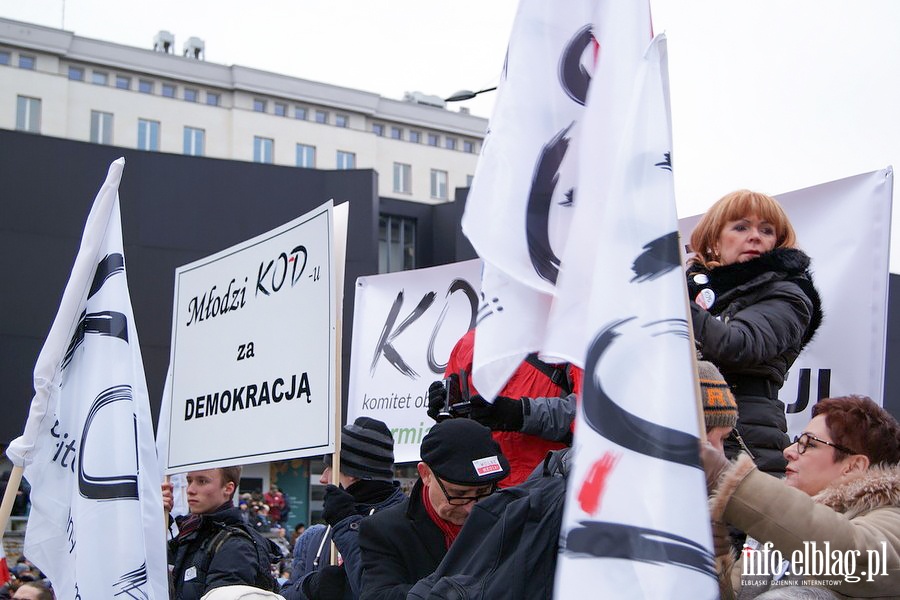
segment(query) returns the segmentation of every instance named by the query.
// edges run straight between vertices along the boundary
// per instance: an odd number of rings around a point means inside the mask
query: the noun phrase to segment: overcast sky
[[[743,0],[651,0],[655,29],[668,35],[675,153],[676,194],[681,215],[700,213],[724,193],[743,186],[775,194],[900,164],[900,34],[900,2],[893,0]],[[247,66],[379,93],[398,100],[406,90],[446,96],[460,89],[480,89],[496,85],[518,0],[258,0],[252,3],[229,0],[11,0],[0,0],[0,16],[67,29],[79,35],[149,48],[156,32],[163,28],[175,34],[177,50],[190,35],[205,40],[207,61]],[[465,103],[475,115],[490,116],[494,93]],[[900,273],[900,224],[895,229],[891,270]]]

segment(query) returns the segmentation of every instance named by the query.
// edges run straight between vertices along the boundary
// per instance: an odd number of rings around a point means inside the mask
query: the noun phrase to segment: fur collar
[[[688,274],[705,273],[710,278],[709,287],[715,291],[717,296],[762,277],[768,281],[772,274],[778,274],[780,278],[801,277],[807,273],[811,260],[802,250],[791,248],[777,248],[748,261],[721,266],[709,270],[694,263],[688,270]]]
[[[815,502],[828,506],[838,512],[843,513],[851,518],[878,508],[888,506],[900,507],[900,464],[889,466],[874,466],[835,487],[828,487],[814,497]]]
[[[900,464],[889,466],[874,466],[856,476],[837,485],[828,487],[813,497],[813,501],[827,506],[851,519],[859,515],[878,508],[893,506],[900,507]],[[727,504],[737,488],[746,476],[756,468],[752,460],[747,454],[742,454],[721,477],[715,492],[710,499],[710,507],[713,520],[721,521]]]

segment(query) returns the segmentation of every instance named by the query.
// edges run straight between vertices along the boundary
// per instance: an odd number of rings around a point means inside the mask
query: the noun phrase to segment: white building
[[[455,188],[469,186],[488,120],[445,109],[442,99],[413,92],[403,100],[391,100],[372,93],[295,78],[236,65],[228,66],[205,62],[203,41],[192,36],[183,45],[183,56],[175,53],[175,36],[162,30],[144,49],[76,36],[71,32],[0,18],[0,128],[28,131],[44,135],[145,150],[322,169],[373,168],[379,173],[379,196],[434,204],[451,200]]]

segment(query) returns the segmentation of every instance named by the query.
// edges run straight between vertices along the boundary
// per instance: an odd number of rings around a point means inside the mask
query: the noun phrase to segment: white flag
[[[127,284],[118,200],[118,187],[124,166],[123,157],[112,163],[88,217],[78,254],[56,318],[34,369],[35,393],[23,435],[12,442],[7,453],[15,465],[24,467],[24,475],[31,485],[32,506],[25,541],[25,555],[51,579],[58,598],[117,598],[166,599],[168,591],[162,503],[146,382]]]
[[[547,0],[522,0],[513,27],[497,99],[462,221],[462,229],[486,264],[482,284],[482,299],[474,359],[474,385],[485,398],[493,398],[526,356],[540,347],[559,268],[559,258],[570,221],[575,167],[575,144],[597,49],[591,30],[591,20],[597,0],[579,0],[561,5]]]
[[[621,599],[718,598],[703,473],[698,458],[698,422],[684,275],[681,271],[671,165],[668,158],[671,147],[664,36],[658,36],[640,62],[628,112],[620,115],[623,133],[604,181],[585,166],[610,158],[598,153],[608,141],[599,136],[583,139],[579,193],[595,194],[602,207],[602,219],[594,223],[590,237],[570,240],[598,260],[584,262],[594,270],[585,273],[567,262],[563,276],[588,278],[587,317],[580,325],[587,333],[584,386],[575,429],[573,466],[569,476],[556,581],[556,598],[613,597]],[[601,104],[593,105],[593,89],[584,124],[610,116]]]

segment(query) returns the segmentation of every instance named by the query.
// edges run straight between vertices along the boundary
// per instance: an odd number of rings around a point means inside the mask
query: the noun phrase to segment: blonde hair
[[[763,193],[742,189],[730,193],[722,197],[706,212],[692,232],[690,239],[691,249],[695,254],[688,262],[711,269],[721,265],[715,249],[722,231],[727,223],[753,215],[773,225],[776,233],[776,248],[795,248],[797,243],[795,231],[781,205],[773,198]]]

